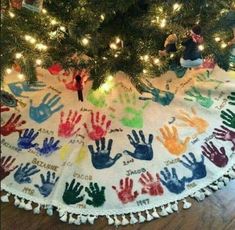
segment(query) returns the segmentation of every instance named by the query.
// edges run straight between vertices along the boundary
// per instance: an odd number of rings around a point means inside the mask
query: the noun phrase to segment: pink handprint
[[[142,194],[146,194],[147,193],[152,196],[162,195],[164,193],[163,188],[161,184],[159,174],[156,174],[156,178],[152,178],[154,177],[147,171],[144,175],[144,173],[142,173],[140,178],[139,181],[142,185],[143,186],[142,190]]]
[[[58,132],[58,136],[66,138],[72,137],[74,135],[81,129],[79,128],[74,131],[76,125],[80,122],[82,115],[79,115],[77,111],[76,110],[73,114],[72,110],[69,110],[69,113],[66,119],[66,122],[64,119],[65,113],[62,111],[60,115],[60,122]]]
[[[11,110],[9,108],[4,106],[5,105],[0,104],[0,113],[5,112]]]
[[[6,177],[14,170],[19,166],[17,165],[12,167],[13,162],[14,164],[15,159],[10,156],[7,157],[7,159],[5,156],[1,157],[0,164],[0,181]]]
[[[106,123],[106,115],[102,115],[101,120],[100,119],[100,114],[98,111],[96,114],[96,124],[94,120],[94,114],[92,110],[91,115],[91,120],[92,130],[89,130],[87,125],[88,124],[84,123],[84,126],[91,140],[99,140],[106,135],[109,128],[110,128],[111,122],[109,119]]]
[[[21,117],[21,115],[19,115],[16,117],[15,118],[16,114],[14,113],[13,113],[7,122],[1,127],[0,134],[4,136],[7,136],[14,132],[18,132],[21,133],[22,131],[22,129],[16,129],[26,123],[26,121],[25,120],[19,121]]]
[[[133,192],[133,180],[128,177],[126,177],[125,180],[125,185],[123,179],[120,180],[119,190],[115,187],[117,186],[112,186],[112,187],[116,192],[120,201],[124,204],[128,203],[129,202],[133,202],[136,198],[139,195],[137,191]]]

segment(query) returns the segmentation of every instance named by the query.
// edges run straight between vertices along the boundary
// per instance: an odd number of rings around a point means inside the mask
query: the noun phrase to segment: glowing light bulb
[[[143,59],[146,63],[149,59],[149,56],[148,55],[144,55]]]
[[[60,30],[64,32],[66,31],[66,28],[64,26],[60,26]]]
[[[16,53],[15,55],[16,59],[20,59],[22,56],[22,54],[20,53]]]
[[[221,40],[220,37],[215,37],[215,41],[218,42]]]
[[[200,51],[203,51],[204,50],[204,46],[203,45],[199,45],[198,47]]]
[[[46,9],[42,9],[42,13],[45,14],[47,13],[47,10]]]
[[[117,54],[115,54],[114,57],[116,58],[120,55]]]
[[[35,61],[37,65],[41,65],[42,64],[42,60],[40,59],[36,59],[36,61]]]
[[[174,56],[174,54],[172,54],[171,53],[170,58],[173,58]]]
[[[232,63],[229,64],[230,67],[234,67],[234,64]]]
[[[58,22],[54,19],[53,19],[50,21],[52,25],[58,24],[56,23]]]
[[[111,43],[110,46],[110,48],[116,50],[118,48],[116,44],[115,43]]]
[[[154,59],[154,64],[157,64],[161,61],[157,58]]]
[[[9,16],[12,18],[16,17],[14,16],[16,15],[12,12],[9,12]]]
[[[221,48],[226,48],[227,46],[227,44],[226,43],[222,43],[221,46]]]
[[[24,75],[22,74],[18,74],[17,76],[20,80],[24,80]]]
[[[43,51],[47,50],[48,47],[45,45],[41,43],[39,43],[35,45],[35,48],[41,51],[43,50]]]
[[[34,38],[30,38],[29,42],[32,44],[34,44],[36,41],[36,39]]]
[[[166,26],[166,19],[163,19],[160,24],[160,27],[163,28]]]
[[[121,40],[118,36],[116,39],[116,43],[122,42],[121,41]]]
[[[108,83],[109,82],[113,80],[113,76],[111,75],[110,74],[107,78]]]
[[[31,36],[27,35],[24,36],[26,41],[29,41],[31,38]]]
[[[147,72],[147,70],[145,69],[143,69],[143,73],[146,74]]]
[[[103,22],[105,18],[105,15],[103,13],[100,17]]]
[[[173,5],[173,10],[176,11],[180,10],[181,6],[180,4],[176,3]]]
[[[84,46],[87,46],[89,44],[89,40],[87,38],[83,38],[81,41]]]
[[[13,71],[9,68],[7,68],[6,71],[7,74],[9,74]]]

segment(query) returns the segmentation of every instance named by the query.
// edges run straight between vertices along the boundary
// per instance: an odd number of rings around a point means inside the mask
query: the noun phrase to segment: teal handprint
[[[211,92],[212,91],[208,90],[208,94],[207,96],[203,96],[199,90],[199,89],[195,87],[190,87],[192,88],[184,93],[190,97],[183,98],[186,100],[192,101],[196,101],[198,103],[202,106],[206,108],[210,108],[214,102],[213,101],[211,97]]]
[[[89,189],[87,186],[85,189],[85,190],[90,198],[91,199],[87,199],[86,202],[88,205],[92,205],[94,207],[99,207],[103,205],[105,201],[105,187],[102,186],[100,189],[97,183],[92,183],[92,181],[89,185]]]
[[[134,93],[125,93],[119,95],[118,100],[113,101],[116,103],[122,104],[124,106],[122,115],[120,119],[120,121],[122,124],[124,126],[132,128],[143,128],[143,124],[144,120],[143,117],[144,109],[148,106],[149,102],[141,103],[143,105],[140,105],[140,103],[137,99],[137,95]]]
[[[220,85],[224,83],[225,82],[213,79],[210,78],[210,72],[208,70],[204,73],[200,74],[196,77],[198,82],[204,83],[208,83],[211,82],[216,83],[216,87],[215,85],[214,89],[218,89]]]
[[[231,109],[226,109],[226,111],[222,110],[221,113],[220,117],[223,119],[223,124],[224,124],[229,127],[234,128],[235,128],[235,113],[230,110]]]

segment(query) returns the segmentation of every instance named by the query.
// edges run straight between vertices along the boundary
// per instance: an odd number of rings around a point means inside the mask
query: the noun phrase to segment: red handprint
[[[119,190],[115,187],[117,186],[112,186],[112,187],[116,192],[120,201],[124,204],[134,201],[138,195],[139,195],[137,191],[133,192],[133,180],[128,177],[126,177],[125,180],[125,185],[123,179],[120,180]]]
[[[15,118],[16,114],[14,113],[13,113],[8,121],[1,127],[0,134],[4,136],[7,136],[14,132],[18,132],[21,133],[22,131],[22,129],[16,129],[26,123],[26,121],[25,120],[19,121],[21,117],[21,115],[19,115],[16,117]]]
[[[19,166],[17,165],[13,167],[12,166],[13,162],[14,164],[15,158],[10,157],[9,155],[6,159],[5,155],[4,157],[1,157],[0,164],[0,181],[6,177],[14,170]]]
[[[139,181],[143,186],[142,190],[142,194],[146,194],[147,193],[152,196],[162,195],[164,191],[163,192],[163,188],[161,184],[159,174],[156,174],[156,180],[148,171],[144,174],[145,173],[142,173],[140,178]]]
[[[71,137],[77,133],[80,129],[79,127],[75,132],[74,130],[76,125],[80,122],[82,115],[79,115],[77,111],[76,110],[73,114],[72,110],[69,110],[69,113],[67,117],[66,121],[64,121],[64,115],[65,115],[63,111],[61,112],[60,117],[60,122],[58,132],[58,136],[67,138]]]
[[[5,112],[11,110],[9,108],[4,106],[5,105],[0,104],[0,113]]]
[[[84,123],[84,126],[87,132],[90,139],[94,140],[98,140],[105,136],[106,135],[109,128],[110,128],[111,122],[109,119],[106,123],[106,125],[105,122],[106,118],[106,115],[102,115],[101,120],[100,119],[100,114],[98,111],[96,114],[96,125],[94,119],[94,114],[95,113],[91,112],[91,120],[92,130],[89,131],[88,127],[86,123]],[[105,128],[103,127],[104,125],[105,123],[105,125]]]

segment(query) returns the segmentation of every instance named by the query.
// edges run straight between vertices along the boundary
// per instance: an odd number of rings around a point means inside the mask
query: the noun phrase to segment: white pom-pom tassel
[[[108,218],[108,224],[110,225],[114,224],[114,220],[111,216],[107,215],[106,216],[107,220]]]
[[[183,201],[183,209],[188,209],[193,205],[185,199]]]
[[[33,209],[32,206],[32,202],[30,201],[26,204],[24,209],[27,210],[32,210]]]
[[[221,189],[224,187],[224,183],[222,181],[218,181],[217,184],[218,188]]]
[[[213,184],[209,185],[209,189],[210,188],[215,191],[219,190],[218,189],[218,186],[216,185],[211,185]]]
[[[68,223],[71,224],[75,223],[75,220],[77,219],[74,218],[72,212],[71,214],[70,212],[69,217]]]
[[[88,219],[88,223],[93,224],[94,224],[94,222],[97,217],[92,215],[93,216],[88,216],[87,221]]]
[[[20,199],[16,196],[14,196],[14,205],[17,206],[20,204]]]
[[[172,210],[176,212],[178,212],[178,201],[175,201],[174,204],[171,205]]]
[[[21,208],[23,208],[24,210],[25,206],[25,203],[23,198],[22,198],[20,203],[18,207]]]
[[[209,196],[213,193],[211,191],[205,188],[203,190],[205,195],[208,196]]]
[[[167,216],[168,215],[167,211],[166,211],[164,206],[161,206],[161,211],[159,212],[160,216]]]
[[[235,179],[235,171],[231,170],[228,171],[228,175],[231,179]]]
[[[173,211],[171,207],[171,204],[168,204],[168,205],[165,209],[167,212],[168,213],[170,214],[174,212]]]
[[[126,218],[124,214],[122,216],[122,220],[121,224],[124,225],[130,224],[129,223],[129,222],[127,218]]]
[[[77,219],[76,218],[74,224],[79,225],[81,224],[81,216],[79,215],[78,214]]]
[[[191,196],[194,197],[197,201],[201,201],[205,199],[205,195],[204,192],[196,191],[198,192],[196,192]]]
[[[34,208],[33,213],[35,214],[39,214],[40,213],[40,209],[41,205],[39,203],[38,206]]]
[[[146,217],[147,221],[149,221],[153,220],[153,216],[150,214],[148,210],[146,210]]]
[[[47,209],[46,210],[47,215],[52,216],[53,214],[53,206],[51,205],[46,206]],[[61,216],[61,215],[60,214],[60,216]]]
[[[139,221],[137,222],[141,223],[145,222],[146,218],[143,216],[142,216],[141,212],[138,212]]]
[[[222,181],[223,181],[226,186],[229,182],[230,181],[228,177],[222,177]]]
[[[157,212],[156,208],[153,208],[152,216],[155,218],[160,218],[160,217]]]
[[[130,224],[135,224],[139,221],[138,220],[134,215],[133,213],[130,213]]]
[[[9,202],[9,199],[10,193],[8,193],[2,196],[1,197],[1,201],[4,203]]]
[[[67,213],[66,211],[62,217],[60,217],[60,220],[63,222],[67,222]]]
[[[81,223],[84,224],[87,222],[88,218],[86,215],[81,215]]]
[[[120,225],[121,225],[121,221],[118,219],[116,215],[114,215],[114,224],[116,227]]]

